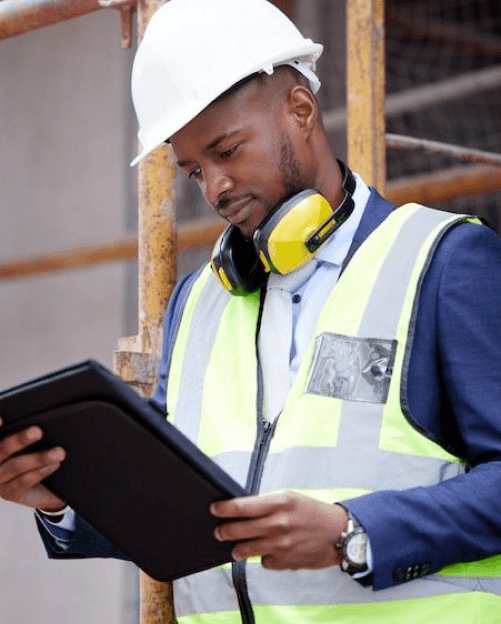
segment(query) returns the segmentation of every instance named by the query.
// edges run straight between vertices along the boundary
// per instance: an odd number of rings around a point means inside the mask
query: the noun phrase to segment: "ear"
[[[290,91],[288,96],[287,105],[288,112],[290,116],[290,120],[303,135],[303,138],[309,138],[317,122],[319,114],[318,105],[316,99],[309,89],[300,85],[295,85]]]

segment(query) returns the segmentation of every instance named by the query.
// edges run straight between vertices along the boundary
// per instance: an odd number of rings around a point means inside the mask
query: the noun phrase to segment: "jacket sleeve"
[[[127,557],[122,553],[106,538],[101,534],[91,525],[78,515],[75,516],[75,533],[65,549],[58,545],[56,538],[39,518],[35,515],[37,526],[43,543],[49,558],[57,559],[64,558],[74,559],[94,557],[105,558],[111,558],[127,560]]]
[[[380,491],[344,502],[369,533],[374,561],[373,589],[382,589],[403,581],[401,571],[415,566],[433,573],[452,563],[478,560],[501,553],[501,383],[500,364],[501,342],[501,242],[489,228],[465,224],[451,230],[440,243],[422,284],[407,382],[407,392],[408,416],[413,425],[449,451],[467,461],[468,469],[466,473],[427,487],[418,487],[402,491]]]
[[[112,543],[82,518],[77,514],[75,518],[75,531],[72,538],[64,548],[58,545],[57,536],[52,534],[48,527],[35,516],[38,529],[49,558],[111,557],[121,559],[127,559],[127,557],[114,547]],[[165,394],[167,370],[170,359],[170,351],[177,332],[183,308],[192,285],[199,272],[188,274],[180,280],[171,297],[164,317],[163,338],[163,351],[159,369],[159,377],[156,389],[152,398],[152,402],[166,413],[166,403]]]

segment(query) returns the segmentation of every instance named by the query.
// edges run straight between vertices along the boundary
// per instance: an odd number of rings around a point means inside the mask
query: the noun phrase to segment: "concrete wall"
[[[131,55],[120,48],[118,12],[103,11],[68,22],[0,42],[0,261],[118,238],[126,235],[125,214],[129,208],[127,193],[127,153],[125,128],[129,122],[128,67]],[[90,357],[110,366],[117,341],[124,334],[126,311],[124,313],[126,267],[118,263],[97,268],[12,282],[0,282],[0,389]],[[114,561],[49,562],[38,538],[31,512],[3,501],[0,505],[0,624],[113,624],[133,622],[135,609],[134,572],[126,565]]]

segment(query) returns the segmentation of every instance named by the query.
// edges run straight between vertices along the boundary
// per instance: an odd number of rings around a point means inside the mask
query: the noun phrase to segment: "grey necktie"
[[[264,400],[263,409],[265,418],[271,421],[281,412],[285,403],[290,386],[290,357],[292,341],[292,293],[302,286],[311,276],[319,264],[316,260],[312,259],[307,264],[293,272],[286,275],[270,274],[268,281],[258,342],[258,347],[263,379]]]

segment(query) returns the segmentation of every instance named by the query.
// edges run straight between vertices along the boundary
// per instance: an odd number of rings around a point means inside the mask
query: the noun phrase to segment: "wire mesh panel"
[[[443,142],[500,153],[501,148],[501,3],[497,0],[408,0],[404,3],[394,0],[388,0],[386,6],[386,38],[387,95],[397,99],[395,109],[387,113],[387,132]],[[445,168],[458,163],[448,158],[410,151],[403,152],[389,149],[388,154],[388,175],[390,179]],[[470,212],[484,216],[499,231],[501,221],[498,216],[501,197],[499,192],[494,194],[460,198],[437,206],[448,210]],[[414,93],[406,110],[404,105],[398,105],[398,95],[412,89]]]

